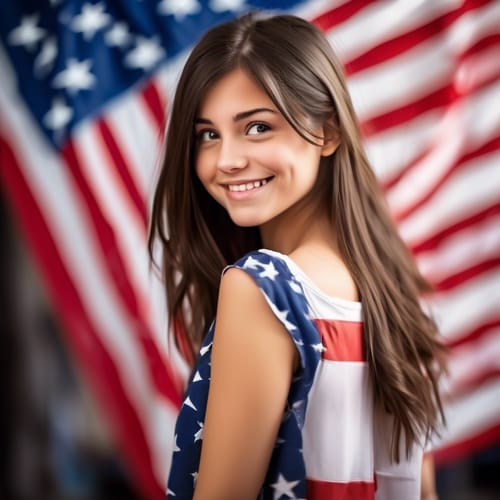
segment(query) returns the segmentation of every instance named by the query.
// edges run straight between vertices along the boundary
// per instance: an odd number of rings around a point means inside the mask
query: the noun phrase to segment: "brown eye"
[[[207,142],[215,140],[219,137],[218,136],[216,132],[212,130],[208,129],[204,130],[202,130],[198,133],[197,137],[199,141],[203,142]]]

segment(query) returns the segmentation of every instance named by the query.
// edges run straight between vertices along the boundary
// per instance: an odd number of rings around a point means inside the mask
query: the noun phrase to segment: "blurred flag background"
[[[314,21],[328,36],[345,65],[350,88],[362,126],[368,152],[387,197],[388,204],[425,277],[436,287],[430,303],[451,353],[449,378],[444,385],[448,426],[434,451],[438,467],[500,443],[500,2],[492,0],[315,0],[305,1],[183,0],[3,0],[0,6],[0,175],[2,192],[13,224],[30,256],[71,359],[84,380],[141,498],[162,498],[172,445],[172,430],[189,367],[167,339],[167,321],[161,285],[150,266],[146,246],[149,208],[159,161],[168,108],[182,64],[194,42],[211,26],[253,8],[290,12]]]

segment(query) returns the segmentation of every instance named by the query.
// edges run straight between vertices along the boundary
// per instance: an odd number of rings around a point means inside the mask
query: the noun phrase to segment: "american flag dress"
[[[420,495],[420,470],[422,448],[415,446],[407,459],[404,451],[399,465],[391,463],[388,445],[391,433],[391,418],[373,408],[373,394],[363,348],[361,303],[325,296],[291,259],[280,253],[268,250],[258,250],[247,255],[231,266],[244,270],[255,280],[271,309],[290,335],[299,353],[300,363],[291,384],[285,409],[266,476],[257,499],[294,499],[417,500]],[[209,387],[211,351],[214,329],[213,323],[204,341],[176,423],[174,448],[167,489],[167,499],[192,499],[197,477],[203,436],[203,428]]]

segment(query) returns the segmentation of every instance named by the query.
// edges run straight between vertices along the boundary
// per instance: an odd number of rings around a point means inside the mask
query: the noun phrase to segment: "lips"
[[[245,181],[238,183],[226,184],[227,189],[232,192],[241,192],[250,191],[261,187],[267,184],[273,177],[263,179],[250,181]]]

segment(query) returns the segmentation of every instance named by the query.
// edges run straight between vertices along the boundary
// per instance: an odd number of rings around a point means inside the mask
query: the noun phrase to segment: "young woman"
[[[186,352],[201,348],[178,420],[167,497],[209,500],[272,498],[342,499],[419,499],[422,447],[439,422],[441,411],[437,380],[444,367],[442,348],[435,336],[436,327],[420,308],[418,296],[427,288],[390,219],[362,146],[358,125],[340,66],[327,40],[315,26],[291,15],[264,18],[248,15],[210,30],[193,49],[180,78],[171,111],[165,157],[154,200],[150,246],[158,235],[163,245],[163,266],[169,312],[178,344]]]

